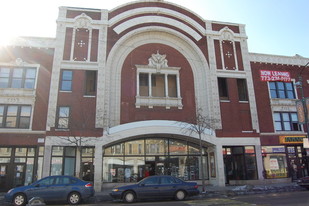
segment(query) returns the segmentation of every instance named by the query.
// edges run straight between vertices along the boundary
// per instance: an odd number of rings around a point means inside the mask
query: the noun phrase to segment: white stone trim
[[[166,24],[171,26],[176,27],[185,32],[191,36],[197,41],[199,41],[202,37],[201,35],[190,27],[179,21],[165,17],[157,16],[143,16],[141,17],[137,17],[133,19],[128,20],[120,24],[114,28],[114,31],[118,34],[119,34],[130,28],[141,24],[150,23],[161,23]]]
[[[304,66],[309,62],[309,58],[306,58],[299,55],[291,56],[270,55],[266,54],[250,53],[249,53],[249,58],[250,62],[254,62],[266,63],[275,64],[280,65],[278,64],[285,65],[289,65]]]
[[[109,20],[109,26],[112,26],[125,19],[134,16],[141,14],[158,14],[163,15],[161,14],[168,15],[180,19],[185,22],[189,24],[196,29],[202,34],[205,34],[205,28],[204,28],[198,23],[194,20],[188,16],[181,13],[173,10],[160,7],[146,7],[144,8],[138,8],[132,9],[128,11],[123,12]]]
[[[203,108],[203,112],[211,117],[212,114],[210,102],[212,97],[211,98],[210,92],[212,88],[209,84],[210,80],[209,69],[207,61],[201,51],[193,41],[179,32],[169,28],[154,26],[150,26],[137,29],[126,34],[120,39],[112,49],[108,57],[104,76],[105,76],[106,91],[105,96],[109,102],[107,105],[110,126],[114,126],[120,124],[120,116],[121,72],[122,66],[125,59],[130,52],[139,46],[152,43],[161,43],[172,47],[181,52],[188,61],[193,71],[196,102],[197,106]],[[99,99],[98,105],[105,104]]]

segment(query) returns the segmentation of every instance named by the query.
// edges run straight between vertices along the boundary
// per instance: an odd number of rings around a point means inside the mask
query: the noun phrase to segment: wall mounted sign
[[[307,137],[304,136],[279,136],[279,140],[280,144],[303,144],[303,139]]]
[[[291,81],[290,72],[280,71],[263,70],[260,70],[260,80],[263,81],[278,81],[289,82]]]

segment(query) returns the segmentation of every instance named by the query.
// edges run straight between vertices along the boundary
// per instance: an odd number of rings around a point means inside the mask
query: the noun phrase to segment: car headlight
[[[13,190],[14,189],[10,189],[7,193],[11,193]]]
[[[119,190],[118,188],[115,188],[111,191],[116,192],[120,191]]]

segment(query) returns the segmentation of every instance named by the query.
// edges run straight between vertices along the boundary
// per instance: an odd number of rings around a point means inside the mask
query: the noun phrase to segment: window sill
[[[156,106],[162,107],[166,107],[166,109],[170,109],[172,107],[177,107],[178,109],[182,109],[183,107],[182,102],[182,98],[163,97],[145,97],[137,96],[136,98],[136,102],[135,104],[136,108],[140,108],[142,106],[148,106],[148,108],[152,108]]]

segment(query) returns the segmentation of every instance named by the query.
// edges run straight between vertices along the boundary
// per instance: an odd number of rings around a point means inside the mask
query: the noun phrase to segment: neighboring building
[[[168,174],[188,180],[200,181],[203,161],[207,183],[222,186],[226,184],[256,183],[265,179],[275,179],[279,181],[288,181],[308,174],[307,156],[300,140],[306,136],[306,130],[298,123],[296,100],[302,97],[295,85],[300,72],[303,78],[304,96],[309,96],[308,80],[309,74],[303,67],[309,60],[300,56],[289,57],[249,53],[244,25],[206,20],[181,6],[163,1],[141,1],[125,4],[112,10],[60,7],[57,22],[57,34],[55,39],[37,38],[21,38],[10,46],[3,47],[0,52],[0,188],[6,190],[13,186],[27,184],[43,176],[61,174],[80,176],[85,179],[94,181],[96,190],[126,182],[135,182],[146,176],[156,174]],[[198,113],[216,122],[213,128],[206,131],[202,136],[203,156],[200,156],[199,135],[186,132],[183,123],[195,121]],[[260,70],[291,72],[292,82],[268,82],[260,80]]]

